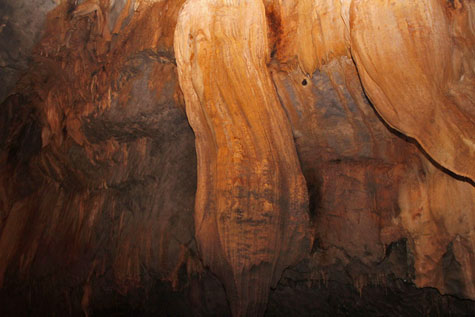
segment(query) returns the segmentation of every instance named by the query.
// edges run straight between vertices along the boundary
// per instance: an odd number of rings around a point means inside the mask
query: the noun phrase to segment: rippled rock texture
[[[21,1],[5,0],[0,6],[1,119],[0,124],[0,315],[232,315],[236,316],[313,315],[474,315],[475,297],[475,5],[474,1],[306,0],[277,1],[213,0],[139,0]]]

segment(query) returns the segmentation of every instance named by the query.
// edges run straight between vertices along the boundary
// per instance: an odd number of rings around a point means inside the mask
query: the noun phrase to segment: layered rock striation
[[[294,144],[290,124],[280,104],[266,64],[269,58],[264,5],[257,1],[188,1],[181,11],[175,34],[175,50],[181,86],[185,97],[187,117],[195,133],[198,165],[198,180],[195,207],[195,235],[203,263],[219,276],[224,284],[233,315],[260,315],[264,313],[270,288],[276,286],[284,269],[295,264],[310,250],[311,242],[307,192]]]
[[[0,311],[3,315],[82,314],[113,314],[119,311],[136,314],[207,315],[320,314],[410,315],[475,313],[475,224],[474,29],[475,5],[472,1],[308,0],[295,1],[193,0],[90,0],[76,1],[4,2],[0,23],[1,61],[0,178]],[[21,35],[19,42],[12,42],[13,33]]]

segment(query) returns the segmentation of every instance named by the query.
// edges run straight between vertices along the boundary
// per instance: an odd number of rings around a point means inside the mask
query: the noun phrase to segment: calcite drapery
[[[185,96],[187,116],[195,133],[198,161],[198,185],[195,207],[195,223],[196,237],[203,262],[223,280],[234,315],[260,315],[264,312],[270,287],[275,286],[284,268],[295,263],[310,247],[310,238],[306,185],[300,169],[289,122],[279,102],[266,66],[268,57],[267,32],[264,5],[258,1],[189,0],[185,5],[180,15],[175,33],[175,47],[180,83]]]
[[[430,156],[441,165],[455,173],[475,180],[475,125],[474,121],[475,95],[475,76],[474,72],[475,46],[474,22],[475,4],[470,1],[451,1],[429,0],[431,1],[354,0],[351,5],[350,16],[351,48],[364,87],[369,97],[382,117],[393,127],[407,135],[416,139]]]
[[[281,139],[274,131],[289,137],[284,119],[267,114],[280,109],[267,78],[267,69],[290,122],[307,187],[316,241],[299,265],[286,271],[275,292],[270,292],[269,314],[306,315],[317,312],[330,315],[344,306],[352,313],[423,315],[436,311],[457,314],[475,304],[451,297],[440,293],[475,299],[475,188],[471,182],[442,171],[403,136],[392,132],[378,118],[363,93],[360,78],[377,111],[392,127],[415,138],[437,162],[465,177],[474,154],[470,146],[474,116],[474,0],[411,1],[295,0],[264,0],[267,28],[262,24],[260,4],[239,4],[259,1],[205,1],[189,10],[193,39],[183,34],[183,42],[195,46],[183,65],[192,69],[186,75],[200,102],[190,102],[188,112],[197,132],[204,127],[209,133],[201,133],[202,151],[202,175],[215,176],[215,183],[204,176],[206,204],[219,203],[219,207],[200,210],[209,218],[200,222],[198,238],[203,261],[219,276],[218,280],[202,267],[195,251],[193,211],[195,184],[194,136],[181,110],[185,107],[178,84],[173,41],[178,12],[186,0],[117,0],[57,1],[58,7],[45,16],[53,6],[52,1],[0,0],[0,73],[6,75],[0,124],[0,285],[0,315],[107,314],[107,309],[139,309],[138,314],[197,315],[229,315],[221,282],[225,283],[235,314],[260,314],[264,309],[270,274],[277,280],[283,267],[299,256],[279,241],[293,225],[260,222],[259,198],[276,195],[287,174],[283,168],[292,147],[269,146],[260,136],[270,135],[269,144]],[[256,251],[262,243],[249,243],[249,233],[270,244]],[[295,212],[273,208],[280,221]],[[255,277],[258,282],[251,291],[243,284]],[[272,257],[272,251],[284,257],[291,253],[286,263]],[[305,245],[297,238],[287,242],[299,248]],[[239,208],[233,223],[232,204],[250,208]],[[29,57],[32,47],[40,34],[45,34]],[[28,69],[13,91],[11,84]],[[258,169],[272,153],[268,168]],[[211,120],[203,124],[200,110]],[[260,261],[274,264],[252,268]],[[240,128],[244,117],[251,128]],[[378,86],[388,99],[378,98]],[[392,105],[401,120],[390,115]],[[307,221],[298,224],[306,232]],[[285,126],[283,133],[272,125]],[[166,289],[157,292],[156,282]]]
[[[419,171],[409,170],[399,187],[399,196],[398,201],[401,211],[398,221],[407,235],[414,256],[415,282],[419,287],[437,287],[441,293],[451,293],[463,297],[475,298],[475,258],[472,251],[475,245],[475,187],[463,181],[458,180],[437,169],[434,165],[427,160],[422,160]],[[451,263],[447,263],[447,257],[452,257],[458,268],[450,267]]]

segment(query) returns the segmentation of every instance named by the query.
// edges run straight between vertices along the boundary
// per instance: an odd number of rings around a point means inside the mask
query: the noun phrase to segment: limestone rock
[[[220,1],[188,1],[181,12],[175,35],[175,49],[180,81],[185,98],[188,119],[195,133],[198,164],[198,183],[195,206],[195,234],[203,262],[223,280],[234,316],[263,315],[270,287],[275,287],[284,269],[296,263],[310,249],[311,241],[309,225],[307,193],[294,145],[290,125],[277,97],[266,63],[269,54],[266,37],[265,10],[260,2]]]
[[[455,173],[475,180],[475,171],[474,156],[475,150],[474,99],[474,45],[473,20],[475,5],[472,1],[445,1],[433,0],[425,2],[377,0],[379,1],[354,0],[351,7],[350,18],[351,48],[364,86],[369,97],[382,117],[393,127],[405,134],[416,139],[430,156],[441,165]]]
[[[475,315],[475,289],[474,92],[474,1],[263,0],[165,0],[5,1],[0,6],[0,100],[0,315],[166,315],[171,316],[226,315],[361,315],[368,316]]]

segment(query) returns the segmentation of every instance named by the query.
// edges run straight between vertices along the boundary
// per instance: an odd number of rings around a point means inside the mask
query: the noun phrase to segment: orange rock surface
[[[259,1],[227,0],[123,0],[45,1],[5,0],[0,22],[0,73],[2,77],[0,132],[0,315],[57,314],[115,314],[119,306],[134,314],[258,316],[262,315],[355,314],[384,315],[475,314],[475,70],[475,5],[474,1],[344,0]],[[33,15],[32,27],[25,27],[25,11]]]
[[[351,48],[364,87],[369,97],[382,117],[393,127],[418,141],[422,147],[433,159],[446,168],[458,174],[475,180],[475,133],[474,113],[475,105],[475,77],[474,70],[475,50],[475,35],[473,30],[475,5],[472,1],[444,1],[434,0],[423,2],[381,0],[383,1],[355,0],[351,4],[350,20]]]
[[[260,2],[211,1],[189,1],[182,9],[175,34],[175,50],[181,87],[185,97],[187,117],[195,133],[198,164],[198,181],[195,206],[195,234],[203,263],[219,276],[225,285],[233,315],[263,315],[270,287],[275,287],[284,269],[295,264],[310,250],[311,242],[307,192],[294,144],[290,125],[277,97],[266,63],[269,55],[266,37],[265,10]]]

